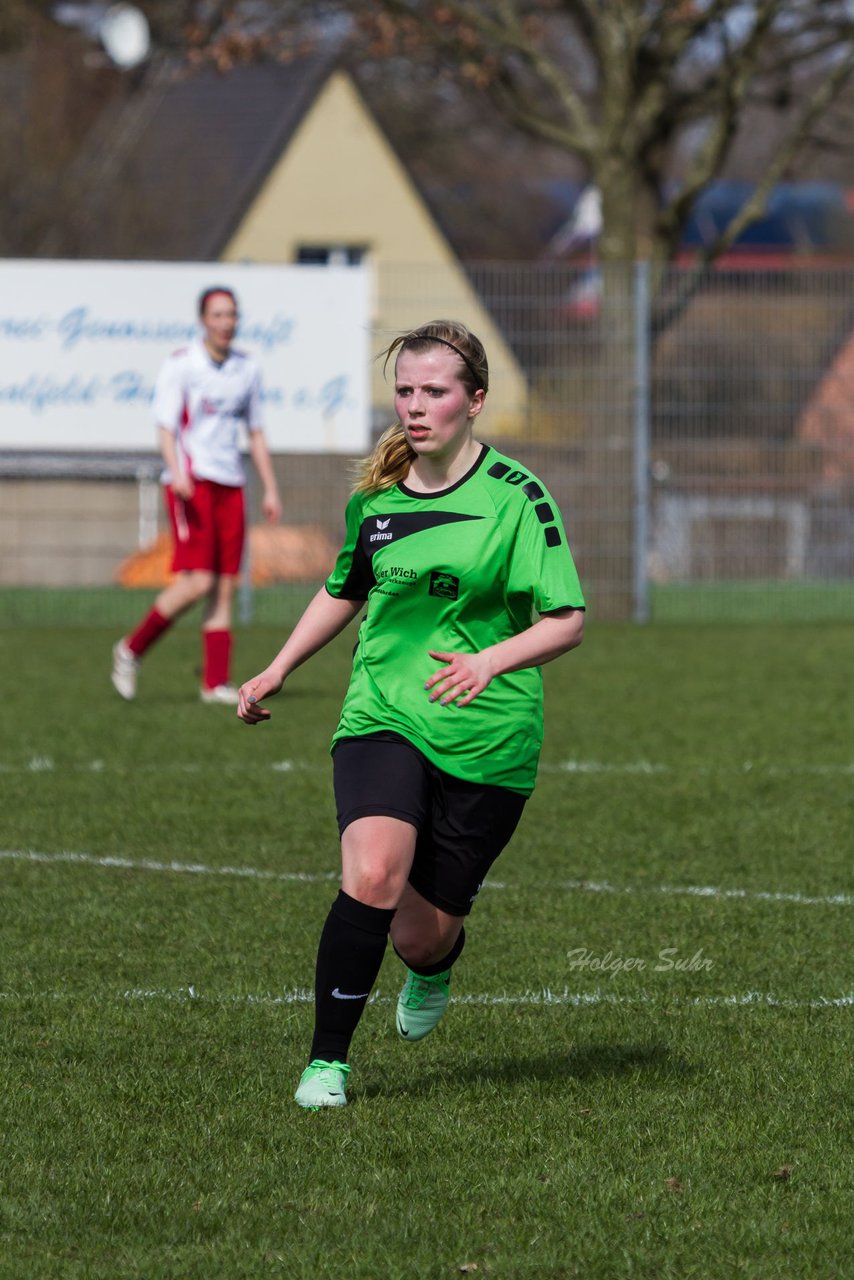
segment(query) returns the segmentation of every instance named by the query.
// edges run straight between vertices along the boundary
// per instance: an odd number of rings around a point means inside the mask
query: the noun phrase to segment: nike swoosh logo
[[[403,1028],[401,1024],[399,1018],[397,1022],[398,1029],[400,1033],[404,1037],[408,1037],[409,1031]]]
[[[349,994],[340,992],[339,988],[336,986],[331,993],[333,998],[344,1000],[355,1000],[368,998],[366,997],[370,995],[370,992],[359,994]]]

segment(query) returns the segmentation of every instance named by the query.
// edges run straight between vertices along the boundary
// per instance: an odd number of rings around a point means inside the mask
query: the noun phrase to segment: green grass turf
[[[239,1277],[443,1278],[472,1273],[501,1279],[842,1277],[850,1273],[850,1229],[844,1191],[850,1012],[850,902],[851,884],[854,706],[849,692],[853,631],[844,625],[619,627],[591,624],[583,649],[547,669],[547,730],[539,788],[473,914],[447,1020],[419,1047],[399,1042],[391,1020],[401,967],[390,953],[352,1050],[351,1105],[343,1112],[304,1114],[290,1100],[310,1039],[314,948],[335,884],[337,849],[327,747],[346,679],[351,637],[343,637],[294,676],[269,725],[249,730],[226,708],[200,706],[196,696],[197,640],[182,627],[146,660],[137,703],[121,704],[107,682],[112,631],[82,627],[0,631],[4,679],[0,840],[1,858],[0,1277],[4,1280],[235,1280]],[[271,657],[281,636],[261,626],[238,632],[238,673],[248,677]]]
[[[772,621],[787,622],[794,618],[803,621],[854,621],[854,583],[850,579],[828,580],[772,580],[763,581],[727,581],[692,583],[653,584],[650,591],[650,609],[652,618],[658,622],[751,622]]]
[[[651,584],[649,595],[650,616],[655,623],[722,623],[811,621],[854,622],[854,582],[847,580],[778,580],[724,581],[693,583]],[[50,589],[0,586],[0,626],[108,626],[120,629],[130,628],[154,599],[155,592],[108,587]],[[319,584],[296,583],[255,590],[238,600],[238,614],[247,611],[254,625],[291,626]]]

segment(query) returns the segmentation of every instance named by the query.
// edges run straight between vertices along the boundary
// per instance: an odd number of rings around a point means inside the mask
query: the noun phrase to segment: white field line
[[[546,989],[513,994],[473,993],[451,997],[451,1004],[486,1007],[506,1006],[531,1007],[622,1005],[674,1004],[687,1007],[743,1007],[748,1006],[787,1009],[828,1009],[854,1006],[854,992],[838,996],[801,999],[783,998],[767,993],[752,991],[739,994],[696,996],[663,996],[643,991],[628,996],[598,990],[583,992]],[[66,991],[43,991],[38,993],[0,992],[0,1001],[9,1001],[38,999],[54,1001],[79,1000],[101,1003],[120,1001],[148,1001],[184,1004],[199,1002],[223,1006],[265,1006],[269,1007],[312,1004],[315,996],[310,989],[297,988],[277,993],[209,994],[200,992],[194,985],[177,989],[133,988],[106,997]],[[391,1005],[398,997],[373,993],[368,1004]]]
[[[854,897],[846,894],[838,894],[822,896],[809,896],[795,892],[751,890],[713,886],[684,886],[660,884],[647,886],[641,885],[618,886],[605,882],[575,880],[563,882],[556,887],[566,890],[612,894],[650,894],[670,896],[695,896],[699,897],[794,903],[800,905],[854,905]]]
[[[685,764],[674,765],[644,761],[614,763],[568,759],[560,762],[541,762],[540,773],[563,773],[585,775],[652,775],[686,773],[693,773],[699,776],[711,776],[740,774],[767,777],[812,776],[854,776],[854,762],[811,764],[807,762],[798,762],[788,765],[780,765],[767,762],[742,761],[728,765],[710,766]]]
[[[643,760],[622,762],[569,759],[555,762],[542,761],[538,770],[543,774],[572,774],[590,776],[648,776],[693,773],[699,776],[748,775],[783,778],[793,776],[854,776],[854,762],[814,764],[805,761],[784,765],[750,760],[717,766],[674,765]],[[58,762],[50,756],[34,756],[22,762],[0,762],[0,774],[47,773],[75,773],[108,774],[114,771],[124,771],[124,767],[99,759],[70,763]],[[213,771],[219,775],[244,773],[249,769],[256,775],[259,771],[257,763],[217,762],[208,763],[190,762],[162,764],[158,762],[134,764],[134,772],[147,774],[172,773],[201,774]],[[304,761],[284,759],[265,766],[274,773],[315,772],[328,769],[328,761],[313,764]]]
[[[16,763],[0,762],[0,774],[33,774],[71,773],[108,774],[112,772],[126,772],[126,767],[121,764],[114,766],[109,762],[99,759],[80,762],[58,762],[50,756],[34,756],[25,761]],[[256,774],[260,771],[255,764],[243,764],[231,762],[212,762],[208,764],[193,762],[146,763],[142,762],[133,765],[134,774],[198,774],[214,772],[220,775],[231,773],[243,773],[250,770]],[[270,762],[267,766],[272,772],[283,773],[297,771],[316,771],[327,766],[287,760]]]
[[[240,867],[228,866],[214,867],[202,864],[152,860],[133,860],[117,856],[98,856],[77,852],[46,853],[34,851],[0,850],[0,859],[52,864],[67,864],[86,865],[112,869],[233,877],[271,881],[281,881],[301,883],[318,883],[337,880],[341,877],[339,871],[315,872],[279,872],[244,866]]]
[[[313,884],[334,881],[339,878],[339,871],[299,872],[281,872],[245,866],[211,866],[199,863],[185,863],[178,861],[134,860],[118,856],[98,856],[81,852],[66,851],[50,853],[27,850],[0,850],[0,859],[33,863],[85,865],[105,868],[159,873],[163,872]],[[543,889],[625,895],[693,896],[697,897],[790,903],[807,906],[854,906],[854,896],[843,894],[813,896],[795,893],[690,885],[614,885],[607,882],[571,880],[533,886],[539,891]],[[484,884],[483,888],[524,890],[525,886],[489,879]]]

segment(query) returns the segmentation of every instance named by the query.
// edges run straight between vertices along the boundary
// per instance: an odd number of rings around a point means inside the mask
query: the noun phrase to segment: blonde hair
[[[489,379],[488,362],[482,343],[465,325],[458,321],[436,320],[397,336],[377,358],[384,357],[383,367],[384,373],[392,356],[398,357],[404,349],[420,354],[438,345],[450,348],[460,357],[459,379],[472,397],[478,389],[487,392]],[[371,454],[357,465],[355,492],[374,493],[390,487],[406,478],[416,454],[407,441],[401,422],[396,422],[383,433]]]

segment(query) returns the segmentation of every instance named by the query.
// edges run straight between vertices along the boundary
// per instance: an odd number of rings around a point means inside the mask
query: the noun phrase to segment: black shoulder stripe
[[[549,501],[538,501],[545,497],[545,492],[539,483],[522,470],[512,470],[509,465],[503,462],[496,462],[488,470],[487,475],[518,488],[519,486],[530,502],[537,503],[534,509],[540,524],[545,525],[543,532],[547,547],[561,546],[561,534],[555,523],[555,513]]]

